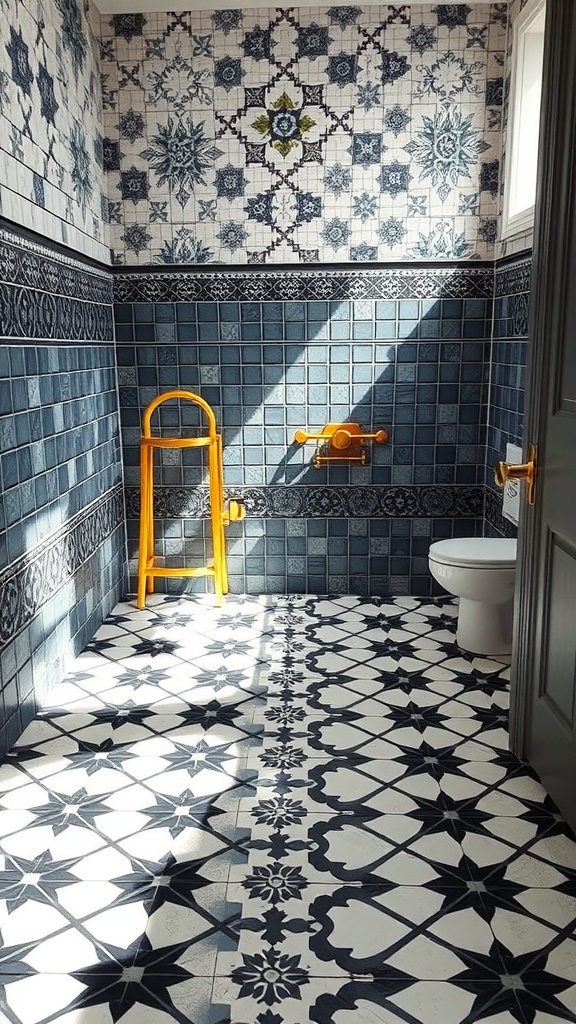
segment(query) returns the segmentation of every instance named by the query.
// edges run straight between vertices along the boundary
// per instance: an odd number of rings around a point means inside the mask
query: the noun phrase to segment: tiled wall
[[[134,573],[138,506],[138,444],[143,407],[159,392],[179,387],[200,393],[214,408],[224,439],[225,485],[246,500],[248,520],[230,530],[231,580],[234,591],[426,593],[430,587],[426,555],[431,538],[479,530],[483,507],[483,451],[480,447],[481,415],[486,400],[484,379],[491,324],[493,268],[429,270],[424,267],[378,272],[235,272],[158,275],[117,274],[115,282],[120,395],[132,565]],[[205,478],[193,454],[182,461],[180,453],[166,451],[157,469],[158,552],[180,564],[183,554],[204,561],[202,513],[206,510]],[[314,445],[295,445],[294,432],[299,426],[311,431],[337,419],[359,422],[367,430],[385,427],[390,433],[390,444],[372,447],[370,466],[313,468]],[[163,429],[176,434],[196,422],[173,413],[165,415]]]
[[[124,589],[125,552],[118,414],[110,276],[0,228],[0,308],[3,316],[0,343],[0,469],[2,500],[0,515],[0,754],[15,740],[32,716],[44,693],[61,678],[66,655],[83,647]]]
[[[87,640],[124,587],[125,554],[116,368],[118,362],[132,579],[134,583],[138,505],[138,441],[143,408],[156,393],[176,386],[199,392],[213,405],[224,436],[226,489],[245,500],[248,518],[228,531],[231,588],[237,592],[429,593],[427,553],[431,540],[454,535],[513,532],[500,516],[501,496],[492,489],[491,468],[521,431],[529,263],[511,260],[497,267],[494,333],[492,340],[493,264],[458,265],[457,261],[493,257],[495,250],[507,9],[505,4],[227,11],[202,14],[103,16],[102,62],[105,132],[101,125],[90,17],[78,0],[0,1],[0,207],[12,220],[102,260],[108,256],[106,218],[113,221],[118,348],[114,354],[110,277],[10,234],[1,234],[0,465],[0,751],[20,733],[42,695],[60,675],[66,654]],[[198,463],[166,450],[157,472],[158,551],[173,563],[206,561],[206,477]],[[390,445],[373,447],[368,467],[312,468],[313,447],[293,444],[296,428],[315,429],[336,418],[390,431]],[[199,263],[323,263],[318,269],[186,271],[174,265],[138,274],[131,265]],[[165,412],[163,430],[178,432],[192,423]],[[378,271],[353,264],[412,260],[412,264]],[[108,170],[108,197],[102,206],[102,165]],[[435,270],[428,260],[450,261]]]
[[[80,0],[0,0],[0,215],[39,234],[103,261],[109,261],[109,243],[107,233],[107,204],[103,202],[103,156],[102,105],[96,36],[99,28],[97,8]]]
[[[528,351],[528,322],[531,258],[525,254],[501,262],[496,266],[493,335],[491,348],[489,401],[486,417],[487,430],[486,441],[486,527],[488,532],[516,536],[516,527],[501,516],[502,492],[494,485],[494,469],[498,461],[505,458],[507,442],[522,445],[525,392],[525,379]]]
[[[328,263],[493,257],[496,242],[507,16],[507,4],[428,4],[240,10],[101,16],[105,138],[104,147],[114,259],[117,264],[184,263]]]

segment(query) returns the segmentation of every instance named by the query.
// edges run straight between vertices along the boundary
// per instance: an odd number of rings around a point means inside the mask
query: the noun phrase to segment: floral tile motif
[[[0,768],[0,984],[4,1017],[13,1024],[45,1024],[54,1018],[98,1024],[145,1022],[212,1024],[289,1024],[376,1020],[406,1024],[532,1024],[575,1019],[574,931],[576,923],[576,842],[531,769],[508,753],[505,736],[509,668],[500,662],[465,654],[456,647],[454,603],[412,598],[309,597],[228,598],[222,610],[209,598],[151,597],[141,613],[128,601],[118,605]]]
[[[3,0],[0,11],[2,44],[0,48],[0,126],[1,182],[3,194],[2,214],[19,224],[104,262],[108,262],[108,203],[104,195],[104,148],[99,58],[99,13],[94,5],[75,0],[55,0],[53,4],[35,3],[25,4],[15,0]]]
[[[240,264],[366,262],[420,259],[449,260],[493,257],[497,225],[506,31],[496,3],[479,5],[432,5],[298,9],[260,9],[142,16],[136,33],[119,31],[115,20],[102,15],[102,61],[108,189],[114,260],[117,264],[234,262]],[[164,224],[170,218],[173,238],[166,243]],[[138,189],[128,190],[128,180],[138,174]]]

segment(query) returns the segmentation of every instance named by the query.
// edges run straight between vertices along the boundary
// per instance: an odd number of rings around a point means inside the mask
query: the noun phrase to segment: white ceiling
[[[254,9],[272,9],[281,8],[288,5],[270,3],[265,0],[257,3],[252,0],[198,0],[188,0],[184,3],[178,3],[173,0],[93,0],[97,8],[103,13],[135,13],[201,10],[237,9],[241,8]],[[294,7],[305,9],[319,6],[318,0],[301,0]],[[351,0],[327,0],[322,6],[346,6],[350,4]],[[383,6],[381,0],[359,0],[361,6]],[[435,5],[449,3],[453,0],[430,0]],[[485,4],[487,0],[465,0],[470,5],[481,3]]]

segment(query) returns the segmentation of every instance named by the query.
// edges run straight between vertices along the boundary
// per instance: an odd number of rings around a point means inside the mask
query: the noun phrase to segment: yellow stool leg
[[[148,555],[148,539],[149,527],[148,520],[149,512],[148,489],[149,483],[147,467],[148,461],[148,451],[147,446],[141,444],[140,457],[140,518],[139,541],[138,576],[137,601],[137,607],[142,610],[145,606],[146,578],[146,570]]]
[[[218,502],[218,506],[220,511],[219,526],[221,553],[221,573],[222,589],[225,596],[229,591],[226,552],[226,547],[224,523],[223,517],[224,509],[223,463],[221,435],[217,437],[218,479],[218,487],[219,491]]]
[[[147,564],[154,558],[154,450],[147,446],[147,454],[148,508],[147,521],[148,525],[147,544]],[[155,581],[154,576],[147,574],[146,589],[148,594],[154,593]]]
[[[221,525],[221,504],[219,484],[219,471],[217,441],[215,440],[209,447],[210,509],[211,517],[214,570],[214,580],[216,603],[217,607],[221,607],[223,602],[222,556]]]

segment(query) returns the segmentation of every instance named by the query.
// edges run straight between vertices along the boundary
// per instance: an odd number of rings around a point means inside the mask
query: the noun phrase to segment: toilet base
[[[511,654],[512,642],[513,600],[505,603],[493,604],[460,598],[456,640],[461,649],[477,654],[487,656],[506,655]]]

